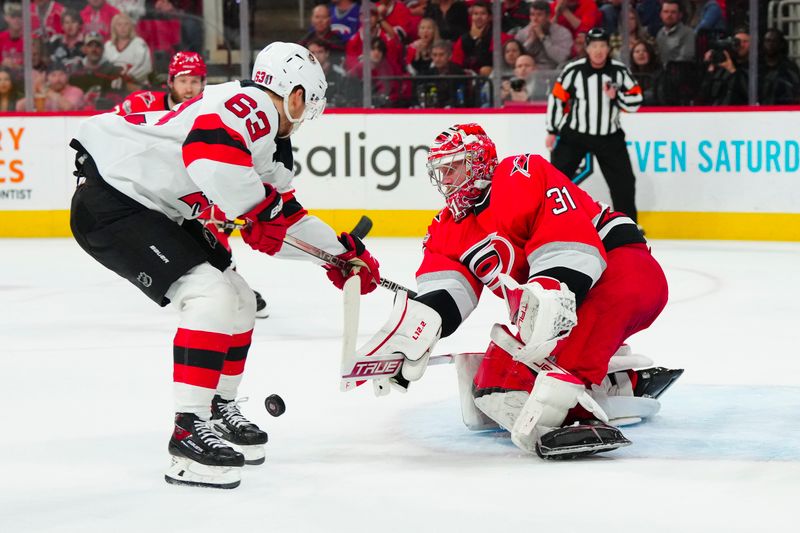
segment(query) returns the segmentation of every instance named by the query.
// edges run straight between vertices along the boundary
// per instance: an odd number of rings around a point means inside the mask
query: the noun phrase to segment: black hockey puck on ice
[[[286,408],[284,400],[280,396],[276,394],[271,394],[266,398],[264,403],[267,411],[274,417],[281,416],[285,412]]]

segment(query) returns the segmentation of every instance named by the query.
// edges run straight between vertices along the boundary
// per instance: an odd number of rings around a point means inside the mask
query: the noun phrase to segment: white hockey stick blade
[[[341,372],[343,376],[352,369],[356,361],[356,346],[359,322],[360,306],[360,279],[358,275],[353,275],[346,280],[343,289],[344,313],[343,338],[341,360]],[[342,380],[340,386],[340,390],[344,392],[356,387],[356,382]]]

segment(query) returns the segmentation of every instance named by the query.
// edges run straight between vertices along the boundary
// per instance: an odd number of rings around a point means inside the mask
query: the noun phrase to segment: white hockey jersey
[[[110,113],[89,118],[80,125],[76,138],[93,158],[103,179],[111,186],[150,209],[161,212],[178,223],[195,217],[215,203],[232,219],[248,212],[265,198],[262,182],[272,184],[284,197],[284,201],[293,198],[293,172],[275,159],[279,115],[268,95],[258,87],[236,81],[206,87],[202,94],[171,111],[136,114],[121,116]],[[335,254],[345,252],[331,228],[314,217],[294,217],[289,233]],[[296,254],[280,253],[286,257]]]

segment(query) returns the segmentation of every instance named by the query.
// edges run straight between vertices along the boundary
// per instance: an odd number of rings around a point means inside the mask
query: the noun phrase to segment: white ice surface
[[[177,317],[171,309],[159,309],[132,287],[92,261],[70,240],[0,240],[0,354],[3,371],[0,456],[0,532],[349,532],[498,531],[541,533],[566,532],[797,532],[800,497],[800,244],[658,241],[651,243],[670,280],[670,304],[653,327],[630,340],[633,348],[665,366],[687,368],[683,378],[664,396],[662,411],[653,421],[624,430],[634,445],[607,455],[576,462],[545,462],[517,451],[505,433],[470,433],[460,422],[454,367],[434,367],[408,394],[376,399],[367,386],[346,394],[337,391],[341,324],[341,293],[331,287],[318,266],[263,257],[234,242],[241,273],[270,300],[273,316],[258,323],[241,393],[252,398],[242,410],[270,433],[267,464],[246,469],[239,489],[223,491],[170,486],[163,481],[171,423],[171,344]],[[503,318],[503,304],[489,294],[455,336],[438,344],[437,353],[485,349],[491,324]],[[369,239],[384,276],[411,285],[420,250],[418,239]],[[362,299],[361,342],[386,319],[391,305],[390,293],[380,290]],[[262,407],[264,397],[278,392],[287,402],[287,414],[272,419]]]

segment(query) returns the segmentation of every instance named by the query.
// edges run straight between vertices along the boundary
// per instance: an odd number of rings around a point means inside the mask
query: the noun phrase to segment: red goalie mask
[[[176,53],[171,59],[168,71],[169,80],[171,81],[178,76],[187,75],[198,76],[205,79],[207,72],[207,67],[202,57],[198,53],[181,51]]]
[[[498,163],[495,145],[480,125],[474,123],[454,125],[438,135],[428,153],[427,166],[430,179],[445,198],[446,204],[456,221],[463,219],[469,212],[491,182],[493,172]]]

